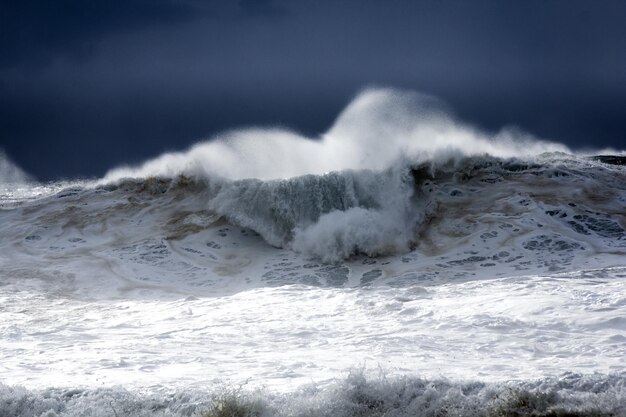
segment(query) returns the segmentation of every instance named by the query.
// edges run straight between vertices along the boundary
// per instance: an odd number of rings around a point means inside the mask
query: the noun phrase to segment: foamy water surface
[[[444,406],[460,415],[484,415],[502,402],[515,409],[518,395],[533,395],[536,410],[591,410],[624,416],[626,327],[626,169],[618,160],[595,159],[509,128],[488,135],[453,119],[435,98],[389,90],[371,90],[356,98],[327,133],[314,140],[281,129],[232,131],[183,153],[166,154],[140,166],[113,169],[101,180],[37,184],[1,154],[0,221],[0,375],[0,410],[9,416],[116,415],[117,407],[128,415],[197,415],[210,406],[212,394],[233,386],[260,415],[356,415],[360,406],[371,415],[433,415]]]

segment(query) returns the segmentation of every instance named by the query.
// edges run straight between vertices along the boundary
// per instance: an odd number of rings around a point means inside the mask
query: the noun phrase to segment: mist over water
[[[12,161],[9,158],[4,151],[0,148],[0,186],[11,184],[15,185],[24,183],[32,179],[20,168]]]
[[[308,174],[318,175],[332,171],[368,169],[383,170],[404,159],[417,163],[428,160],[487,154],[497,157],[527,157],[546,152],[570,152],[566,146],[537,139],[515,128],[505,128],[494,134],[488,134],[456,120],[444,104],[436,98],[418,93],[385,88],[363,90],[338,117],[332,127],[318,138],[307,138],[289,130],[253,128],[230,131],[198,144],[186,152],[164,154],[137,167],[123,167],[110,170],[102,181],[107,182],[129,177],[142,178],[149,176],[161,176],[170,177],[178,175],[221,177],[234,180],[247,178],[270,179],[283,179]]]

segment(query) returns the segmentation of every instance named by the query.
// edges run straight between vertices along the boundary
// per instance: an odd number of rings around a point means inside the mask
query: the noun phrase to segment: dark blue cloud
[[[626,146],[626,3],[619,1],[548,0],[542,1],[379,0],[365,1],[214,1],[184,0],[78,1],[62,0],[58,2],[3,2],[0,6],[0,143],[13,159],[40,178],[102,174],[113,165],[141,160],[167,150],[180,149],[222,130],[249,125],[284,125],[313,135],[326,129],[340,110],[359,89],[367,85],[389,85],[439,95],[465,120],[492,131],[510,123],[545,138],[562,141],[574,147]]]
[[[287,13],[287,8],[273,0],[239,0],[238,4],[241,14],[245,16],[258,16],[278,18],[279,17],[284,17]]]
[[[96,48],[96,43],[102,35],[113,32],[144,28],[148,26],[178,23],[197,17],[203,10],[189,3],[173,0],[109,0],[103,1],[61,0],[54,1],[6,0],[0,6],[0,66],[14,66],[26,63],[39,65],[63,52],[79,58]]]

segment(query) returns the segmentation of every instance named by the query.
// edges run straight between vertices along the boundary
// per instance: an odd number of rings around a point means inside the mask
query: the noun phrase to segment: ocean
[[[38,183],[0,154],[0,417],[116,416],[626,416],[626,156],[620,151],[575,152],[556,142],[539,140],[514,128],[487,134],[455,120],[441,103],[432,97],[386,89],[372,89],[357,97],[324,135],[313,140],[287,130],[254,128],[230,131],[183,152],[163,154],[139,166],[114,168],[101,178]]]

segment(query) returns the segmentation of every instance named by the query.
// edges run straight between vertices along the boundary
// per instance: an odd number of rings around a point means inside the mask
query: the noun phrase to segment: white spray
[[[546,152],[570,152],[564,145],[538,140],[516,129],[504,129],[495,134],[485,133],[455,120],[440,101],[430,96],[386,88],[382,89],[366,89],[355,98],[339,116],[329,131],[317,138],[308,138],[285,129],[246,129],[227,132],[194,146],[186,152],[168,153],[147,162],[138,167],[122,167],[109,171],[102,182],[108,182],[130,177],[164,176],[169,177],[181,174],[200,176],[221,177],[234,180],[243,178],[282,179],[308,174],[319,174],[350,169],[365,169],[380,170],[388,168],[402,156],[417,162],[453,155],[464,156],[487,154],[498,157],[527,157]]]
[[[0,185],[18,184],[22,184],[30,180],[30,178],[24,171],[14,164],[2,149],[0,149]]]

